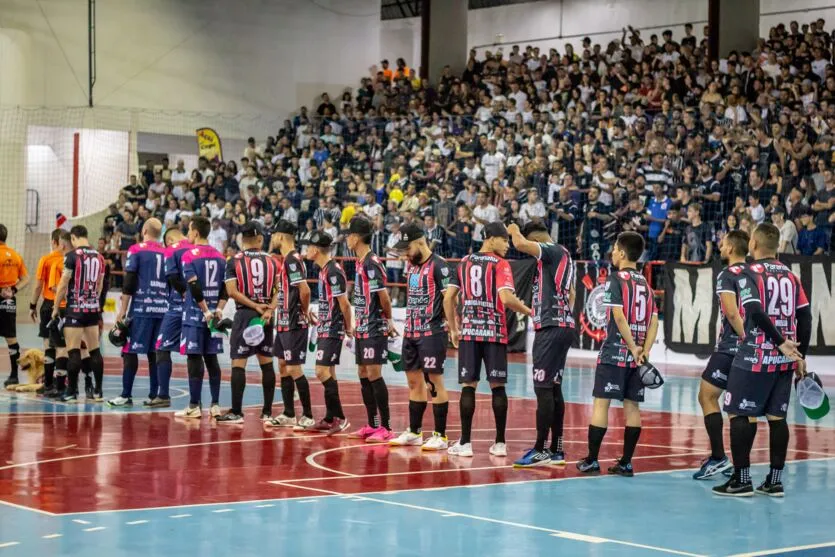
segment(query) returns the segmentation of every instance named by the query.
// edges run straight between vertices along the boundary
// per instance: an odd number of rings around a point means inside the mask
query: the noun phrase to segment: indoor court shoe
[[[209,413],[211,418],[216,418],[223,414],[222,413],[220,406],[217,404],[211,404]]]
[[[334,417],[330,427],[326,433],[329,436],[339,433],[343,431],[348,428],[350,424],[347,419],[343,419]]]
[[[491,446],[489,450],[489,454],[500,457],[507,457],[507,451],[506,444],[502,442],[496,442]]]
[[[241,415],[230,411],[216,418],[216,422],[219,424],[244,424],[244,417]]]
[[[597,460],[590,461],[586,458],[581,460],[577,462],[576,466],[578,470],[582,473],[587,474],[600,474],[600,466]]]
[[[151,408],[169,408],[171,405],[171,398],[156,398],[149,402],[148,407]]]
[[[157,398],[153,398],[149,397],[149,398],[143,401],[142,404],[145,407],[151,407],[156,399]]]
[[[761,484],[755,489],[756,493],[773,497],[784,497],[784,493],[783,484],[780,482],[772,483],[769,475],[762,484]]]
[[[633,477],[634,473],[631,462],[625,464],[618,460],[616,464],[608,468],[608,473],[612,475],[619,475],[625,477]]]
[[[43,397],[45,393],[48,389],[43,385],[42,385],[36,390],[35,394],[38,396]]]
[[[44,392],[44,398],[53,399],[59,399],[63,395],[63,391],[54,387]]]
[[[447,437],[440,434],[441,433],[433,432],[432,436],[427,439],[422,445],[422,451],[436,451],[447,450],[449,446]]]
[[[712,488],[713,493],[723,496],[740,497],[748,497],[753,496],[754,492],[751,482],[739,482],[734,478],[732,478],[723,484]]]
[[[729,459],[726,456],[720,459],[709,457],[703,461],[699,470],[693,474],[693,479],[697,480],[701,480],[709,478],[717,474],[724,472],[728,470],[732,470],[733,466]]]
[[[554,465],[565,465],[566,463],[565,455],[564,451],[558,451],[550,453],[550,463]]]
[[[259,418],[261,422],[265,424],[269,423],[272,419],[272,415],[265,413],[262,412]]]
[[[369,425],[365,425],[358,430],[354,431],[353,433],[349,434],[348,438],[353,439],[360,439],[365,440],[376,433],[377,429]]]
[[[85,375],[85,394],[87,400],[94,400],[94,386],[92,378],[88,375]]]
[[[194,419],[202,419],[202,411],[200,406],[194,406],[190,405],[185,408],[175,412],[175,417],[181,418]]]
[[[539,451],[532,448],[527,451],[522,457],[513,463],[513,467],[518,468],[526,468],[546,465],[550,464],[551,456],[547,451]]]
[[[18,385],[19,381],[18,377],[13,377],[11,376],[5,380],[4,383],[4,388],[8,388],[9,386]]]
[[[466,443],[462,444],[460,440],[447,449],[448,454],[453,456],[468,457],[473,457],[472,443]]]
[[[389,430],[384,427],[381,427],[376,429],[374,433],[365,439],[366,443],[388,444],[395,436],[392,431]]]
[[[407,429],[398,436],[393,438],[389,441],[389,445],[394,446],[421,446],[423,442],[422,434],[418,433],[414,433]]]
[[[297,421],[295,417],[289,417],[282,413],[275,418],[273,418],[267,423],[273,427],[293,427],[297,425]]]
[[[293,428],[294,431],[303,431],[313,429],[316,425],[316,423],[311,417],[303,416],[297,420],[298,421]]]
[[[103,392],[99,391],[94,393],[93,403],[94,402],[99,403],[104,402],[105,398],[104,400]],[[169,401],[169,407],[170,405],[170,399]]]
[[[78,401],[77,394],[67,393],[60,397],[61,402],[70,403],[77,403]]]
[[[133,402],[131,398],[128,398],[120,396],[107,401],[108,406],[113,407],[121,407],[132,406]]]

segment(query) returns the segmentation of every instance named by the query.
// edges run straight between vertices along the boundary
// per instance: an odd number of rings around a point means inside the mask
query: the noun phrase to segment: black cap
[[[408,224],[400,228],[399,235],[399,241],[395,244],[394,249],[399,250],[406,250],[411,242],[424,237],[424,231],[418,226],[414,224]]]
[[[331,246],[333,242],[333,240],[329,234],[319,231],[314,232],[309,241],[309,245],[323,248],[327,248]]]
[[[507,230],[504,224],[500,222],[491,222],[484,226],[483,233],[485,240],[495,237],[509,238]]]
[[[350,234],[369,235],[373,233],[373,227],[371,221],[367,218],[363,216],[354,216],[349,223],[348,233]]]
[[[274,230],[277,233],[279,233],[291,235],[295,235],[297,231],[297,226],[291,222],[287,220],[282,219],[275,225]]]
[[[260,223],[256,221],[249,221],[241,226],[241,231],[242,237],[249,238],[253,238],[263,234],[263,229]]]

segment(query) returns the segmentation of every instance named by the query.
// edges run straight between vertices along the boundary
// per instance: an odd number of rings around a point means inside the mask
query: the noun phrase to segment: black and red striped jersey
[[[225,282],[236,281],[237,290],[252,301],[258,304],[269,304],[275,291],[278,267],[274,258],[265,252],[258,250],[245,250],[228,259],[225,274]]]
[[[407,298],[406,319],[404,329],[404,337],[411,338],[429,336],[446,332],[447,326],[444,316],[443,305],[444,292],[450,284],[452,272],[443,258],[433,253],[426,261],[419,265],[407,264],[406,272],[407,280]]]
[[[507,344],[508,340],[507,322],[504,305],[498,293],[504,289],[515,290],[513,277],[509,263],[497,254],[479,252],[463,258],[450,284],[460,289],[461,321],[461,340]]]
[[[541,243],[537,266],[532,287],[532,317],[535,330],[550,327],[575,328],[575,321],[570,303],[570,292],[574,282],[575,273],[572,259],[569,253],[563,246],[553,243]]]
[[[309,326],[306,317],[302,311],[299,285],[306,281],[306,269],[304,263],[298,253],[294,250],[287,254],[278,266],[278,298],[276,331],[285,331],[305,329]]]
[[[737,276],[737,288],[739,289],[740,305],[745,308],[744,326],[745,335],[733,360],[733,366],[755,372],[771,372],[794,371],[796,364],[781,353],[777,347],[767,339],[763,331],[759,328],[751,317],[760,307],[765,312],[778,331],[785,339],[797,340],[796,310],[810,305],[799,280],[785,264],[775,259],[756,260],[746,265],[744,271]]]
[[[386,272],[384,267],[377,256],[370,252],[362,260],[356,260],[356,277],[353,290],[353,304],[356,321],[355,326],[355,338],[367,338],[387,336],[388,326],[380,301],[380,292],[386,289]]]
[[[342,296],[347,296],[347,282],[345,274],[340,264],[330,259],[320,271],[318,285],[319,296],[318,305],[318,338],[344,338],[344,317],[338,299]]]
[[[64,269],[72,272],[66,295],[66,310],[68,314],[86,314],[99,313],[101,309],[98,288],[99,281],[105,271],[104,258],[93,248],[85,246],[74,249],[66,254],[64,260]]]
[[[606,283],[602,302],[605,307],[621,307],[628,323],[633,339],[638,346],[642,346],[646,338],[652,318],[657,312],[652,291],[643,275],[634,269],[625,269],[610,274]],[[623,367],[637,367],[632,356],[625,343],[610,310],[606,337],[602,343],[598,357],[598,363]]]
[[[732,294],[737,298],[737,303],[742,317],[744,320],[744,308],[739,305],[739,297],[738,280],[739,276],[744,270],[744,264],[728,266],[717,275],[715,291],[717,296],[721,296],[722,292]],[[719,332],[715,349],[717,353],[721,353],[733,355],[737,353],[740,339],[723,312],[721,320],[721,327]]]

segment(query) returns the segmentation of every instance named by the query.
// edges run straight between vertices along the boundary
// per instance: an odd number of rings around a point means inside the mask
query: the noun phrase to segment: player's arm
[[[41,277],[44,275],[43,263],[42,259],[38,266],[37,275],[39,279],[35,285],[32,295],[30,305],[30,317],[34,323],[36,321],[36,312],[37,306],[45,286],[45,279]]]
[[[454,347],[458,348],[458,338],[459,332],[457,310],[459,287],[455,284],[450,284],[444,294],[444,312],[447,322],[449,330],[450,340]]]
[[[659,322],[657,313],[653,313],[644,343],[643,348],[643,357],[644,359],[648,358],[650,352],[656,340]]]
[[[125,273],[124,278],[119,312],[116,318],[116,322],[123,322],[127,313],[130,303],[138,288],[138,275],[134,272],[130,271]]]
[[[636,344],[624,312],[622,306],[610,306],[612,318],[615,322],[618,330],[622,337],[627,348],[632,354],[637,364],[642,364],[644,357],[643,348]],[[655,331],[657,334],[657,316],[653,316],[653,320],[655,323]],[[647,334],[647,339],[650,337]]]
[[[353,326],[353,319],[352,308],[348,300],[347,292],[337,296],[337,301],[343,315],[346,336],[353,337],[354,333]]]
[[[218,302],[215,312],[215,315],[219,320],[222,319],[222,314],[227,303],[229,298],[229,293],[227,289],[225,284],[221,283],[220,288]]]
[[[201,286],[198,280],[197,276],[192,276],[188,281],[188,288],[194,302],[198,306],[207,322],[215,315],[210,310],[205,300]]]
[[[573,312],[576,296],[576,290],[573,284],[570,288],[569,295],[569,306]]]
[[[377,293],[382,313],[387,322],[388,331],[387,332],[389,336],[397,336],[397,331],[393,324],[392,317],[392,308],[391,299],[385,282],[386,272],[385,268],[379,263],[376,269],[376,275],[374,279],[370,279],[370,292]]]
[[[528,316],[532,315],[532,311],[515,295],[514,291],[509,288],[504,288],[499,290],[499,296],[505,307],[515,312]]]
[[[14,287],[15,292],[19,291],[23,289],[28,285],[30,278],[24,263],[22,259],[19,258],[18,269],[18,280]]]
[[[758,299],[754,299],[742,302],[746,309],[746,315],[750,315],[752,321],[765,335],[769,341],[779,348],[780,352],[791,359],[797,361],[802,359],[802,355],[798,350],[799,343],[784,338],[774,325],[768,315],[767,315]]]
[[[168,285],[181,295],[181,296],[185,294],[186,290],[188,290],[188,286],[186,282],[180,274],[173,274],[168,276],[167,281]]]
[[[713,250],[713,242],[707,240],[706,245],[706,251],[704,261],[706,262],[710,262],[712,256]]]
[[[252,309],[261,314],[266,313],[268,306],[265,304],[259,304],[251,300],[237,288],[237,278],[229,278],[224,283],[225,288],[229,298],[233,299],[239,307],[247,307]]]
[[[517,224],[512,222],[507,228],[509,234],[510,234],[514,248],[521,252],[539,259],[541,255],[542,251],[539,243],[527,240],[522,234]]]
[[[302,280],[297,286],[298,287],[300,303],[303,314],[307,317],[308,322],[315,325],[317,322],[317,317],[310,310],[311,291],[306,280]],[[276,292],[276,297],[273,302],[272,306],[277,306],[277,290]]]
[[[738,309],[737,296],[731,292],[720,292],[720,302],[723,313],[732,327],[737,336],[741,338],[745,338],[744,324]]]
[[[59,315],[59,311],[62,304],[66,298],[69,283],[72,277],[73,271],[70,269],[65,268],[63,272],[56,291],[52,316],[53,319]]]

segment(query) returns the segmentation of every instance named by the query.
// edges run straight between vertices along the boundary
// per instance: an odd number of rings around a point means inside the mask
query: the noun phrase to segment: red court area
[[[346,435],[328,437],[263,427],[258,418],[259,408],[247,408],[247,422],[240,426],[216,426],[205,418],[201,422],[176,420],[171,412],[125,412],[105,411],[85,414],[0,414],[0,500],[51,513],[89,512],[302,497],[326,493],[349,494],[462,486],[577,476],[573,461],[585,456],[589,405],[567,404],[565,444],[569,465],[523,470],[512,469],[512,461],[531,445],[534,434],[535,400],[511,399],[507,434],[509,457],[491,457],[487,451],[495,436],[489,395],[479,395],[473,436],[476,455],[470,459],[420,451],[420,447],[392,448],[349,440]],[[707,441],[700,416],[646,411],[634,466],[638,472],[673,470],[696,467],[705,453]],[[793,426],[789,460],[835,456],[835,430],[815,431],[814,452],[809,452],[809,427]],[[361,426],[365,416],[357,383],[343,381],[341,392],[351,426]],[[622,448],[622,411],[612,409],[610,428],[601,453],[601,460],[618,458]],[[403,428],[407,421],[407,390],[403,387],[390,387],[394,428]],[[761,427],[753,457],[755,463],[768,461],[767,432]],[[451,393],[449,440],[458,437],[457,393]],[[314,384],[315,414],[322,413],[321,388]],[[424,418],[427,431],[432,429],[431,407]],[[260,393],[259,385],[249,385],[249,389]]]

